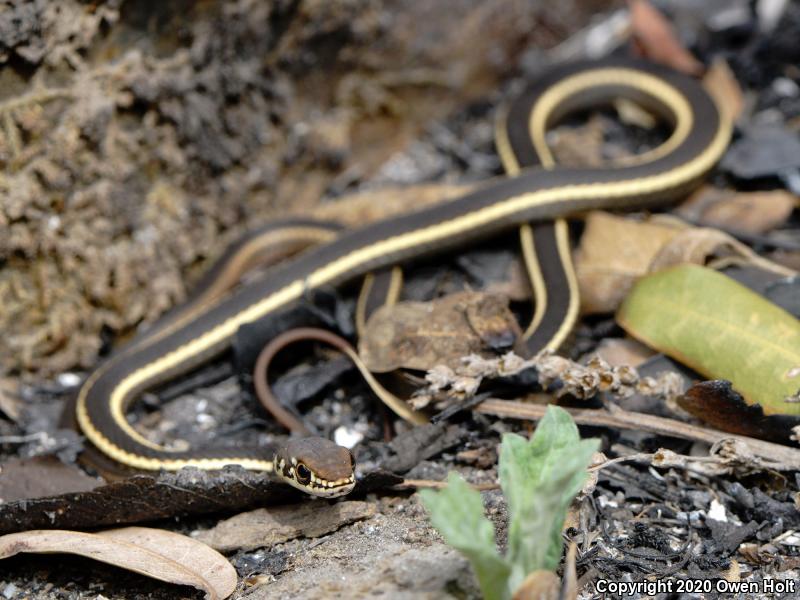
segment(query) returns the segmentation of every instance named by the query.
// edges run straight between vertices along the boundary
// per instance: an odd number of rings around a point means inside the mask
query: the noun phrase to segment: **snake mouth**
[[[326,480],[315,477],[309,482],[304,484],[297,482],[293,477],[279,477],[283,482],[288,484],[295,488],[313,496],[325,498],[335,498],[349,494],[355,488],[355,477],[352,473],[349,477],[337,481]]]
[[[349,494],[355,488],[355,479],[353,475],[343,483],[336,484],[329,487],[325,486],[314,487],[306,490],[314,496],[326,498],[335,498]]]

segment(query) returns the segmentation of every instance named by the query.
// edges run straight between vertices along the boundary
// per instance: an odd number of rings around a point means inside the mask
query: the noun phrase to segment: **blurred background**
[[[0,372],[48,378],[66,370],[90,368],[111,339],[153,319],[182,299],[205,265],[245,228],[287,212],[307,213],[315,204],[366,186],[440,180],[476,161],[468,176],[475,179],[501,171],[493,152],[491,110],[504,94],[502,83],[543,67],[547,50],[623,3],[597,0],[524,1],[520,0],[344,0],[96,1],[21,1],[0,2],[0,283]],[[451,131],[430,126],[452,116]]]

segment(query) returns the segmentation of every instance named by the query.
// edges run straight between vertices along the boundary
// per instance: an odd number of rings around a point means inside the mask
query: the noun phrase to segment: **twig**
[[[605,460],[604,462],[592,466],[587,469],[588,472],[598,471],[618,463],[633,461],[635,462],[640,461],[651,463],[656,454],[650,453],[638,453]]]
[[[800,450],[789,447],[744,436],[724,432],[665,418],[618,409],[612,412],[600,409],[583,409],[567,408],[577,424],[609,427],[645,431],[662,435],[703,442],[713,445],[724,440],[735,440],[744,444],[757,456],[773,463],[768,466],[776,470],[800,470]],[[519,402],[494,399],[489,399],[473,409],[477,412],[502,417],[529,420],[538,420],[544,417],[546,407]]]
[[[12,435],[8,436],[0,436],[0,444],[23,444],[38,440],[43,441],[48,439],[48,434],[45,432],[38,432],[19,436]]]
[[[576,565],[577,547],[575,541],[570,541],[568,547],[564,564],[564,571],[560,596],[560,600],[576,600],[579,588],[578,586]]]

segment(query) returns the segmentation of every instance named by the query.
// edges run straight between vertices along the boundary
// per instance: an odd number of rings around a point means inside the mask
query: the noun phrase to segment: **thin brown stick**
[[[564,571],[562,579],[562,584],[559,596],[559,600],[576,600],[579,588],[578,587],[576,563],[577,551],[577,546],[574,541],[570,541],[568,547],[564,564]]]
[[[726,439],[732,439],[742,442],[758,457],[776,463],[775,469],[800,470],[800,449],[793,448],[740,435],[728,433],[671,419],[617,409],[612,412],[601,409],[582,409],[566,408],[577,424],[645,431],[657,434],[707,443],[711,445]],[[494,399],[488,399],[473,409],[477,412],[502,417],[536,421],[544,417],[546,406]]]

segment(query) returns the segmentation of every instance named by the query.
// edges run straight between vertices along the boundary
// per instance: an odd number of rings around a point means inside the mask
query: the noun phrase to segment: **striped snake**
[[[314,290],[343,283],[408,260],[453,249],[505,231],[518,230],[536,302],[534,317],[523,338],[529,352],[559,348],[576,320],[579,305],[576,279],[570,256],[566,218],[593,209],[642,209],[677,199],[702,180],[726,149],[733,125],[696,81],[661,67],[620,58],[563,65],[548,72],[514,102],[498,122],[496,143],[508,177],[497,178],[462,197],[346,232],[335,225],[302,219],[276,222],[254,232],[232,247],[206,276],[192,300],[106,360],[85,380],[75,399],[77,424],[93,446],[115,461],[140,470],[176,470],[188,465],[214,470],[230,464],[271,472],[295,487],[316,495],[335,496],[349,492],[354,484],[352,454],[320,437],[292,441],[280,448],[170,450],[146,439],[130,425],[124,414],[132,402],[145,391],[187,372],[226,351],[240,326],[277,315]],[[672,126],[672,132],[662,145],[630,161],[598,168],[557,168],[544,134],[569,113],[606,103],[620,96],[635,101]],[[241,272],[266,254],[295,250],[314,245],[271,270],[268,277],[231,289]],[[392,408],[406,418],[420,422],[420,415],[400,406]]]

